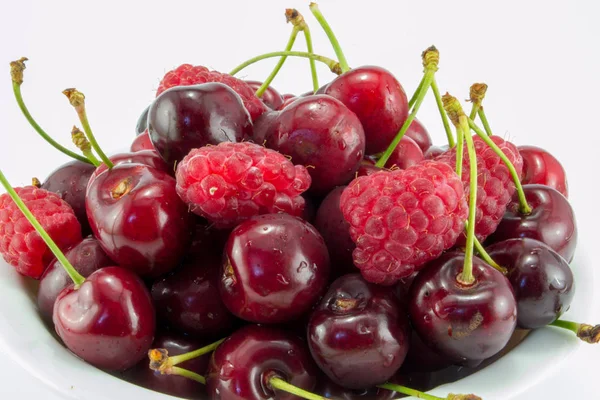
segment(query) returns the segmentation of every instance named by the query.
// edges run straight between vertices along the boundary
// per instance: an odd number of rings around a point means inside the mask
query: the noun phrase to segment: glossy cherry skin
[[[406,169],[423,161],[424,157],[422,150],[416,142],[409,137],[405,135],[398,144],[390,157],[384,167],[391,169]]]
[[[253,135],[251,139],[254,143],[258,144],[263,145],[268,137],[272,134],[275,122],[280,115],[280,111],[275,111],[269,110],[260,115],[254,122],[253,131]]]
[[[408,351],[410,334],[408,320],[398,305],[392,288],[367,283],[359,274],[349,274],[336,279],[312,314],[307,329],[308,344],[313,358],[321,369],[334,382],[344,387],[354,389],[364,389],[383,383],[394,375],[402,364]]]
[[[405,135],[414,140],[424,154],[432,145],[432,141],[431,137],[429,133],[424,126],[419,120],[415,118],[412,122],[405,134]]]
[[[365,66],[352,69],[334,79],[325,89],[325,93],[341,101],[357,116],[363,126],[366,138],[366,154],[374,154],[385,150],[399,131],[407,118],[409,109],[406,95],[401,85],[390,72],[382,68],[374,66]]]
[[[131,164],[141,164],[146,165],[155,169],[166,173],[170,175],[174,175],[174,169],[163,160],[155,150],[141,150],[141,151],[125,153],[120,153],[110,156],[109,158],[114,165]],[[95,170],[90,178],[90,182],[100,174],[108,169],[106,165],[102,162]]]
[[[266,146],[289,156],[294,164],[307,166],[309,172],[312,178],[311,193],[326,194],[336,186],[343,185],[353,179],[363,157],[365,149],[365,141],[364,132],[359,120],[346,106],[339,101],[329,96],[323,95],[314,95],[298,99],[281,111],[272,128],[272,133],[266,137]]]
[[[342,193],[346,186],[341,186],[332,190],[323,200],[317,212],[317,216],[315,222],[315,226],[322,236],[325,241],[330,255],[332,275],[337,277],[347,273],[359,271],[353,264],[352,253],[356,246],[350,236],[350,225],[344,218],[340,208],[340,198]]]
[[[260,98],[264,104],[268,107],[273,110],[277,110],[283,104],[284,100],[280,93],[271,86],[268,86]],[[263,83],[259,81],[246,80],[245,82],[252,88],[256,91],[261,87]]]
[[[122,379],[145,388],[173,396],[189,399],[196,399],[200,400],[206,398],[206,389],[204,385],[191,379],[175,375],[169,375],[154,371],[149,368],[149,363],[147,357],[133,367],[119,375]],[[168,332],[164,332],[157,335],[151,348],[167,349],[169,356],[173,356],[182,354],[196,350],[209,343],[206,343],[197,341],[188,336],[181,335]],[[180,367],[201,375],[205,375],[211,354],[207,354],[177,365]]]
[[[88,186],[86,204],[90,224],[94,234],[107,254],[122,267],[129,269],[143,277],[156,277],[170,271],[179,264],[189,247],[191,236],[192,219],[187,207],[176,193],[175,179],[163,172],[142,164],[122,164],[101,173]]]
[[[146,131],[148,127],[148,115],[150,107],[150,105],[148,105],[140,115],[136,124],[136,135],[140,135]]]
[[[250,115],[244,106],[240,97],[231,88],[221,83],[206,83],[198,85],[172,87],[156,98],[150,108],[148,118],[148,126],[150,137],[157,151],[169,165],[173,165],[187,155],[191,149],[227,141],[232,142],[239,142],[252,136],[252,124]]]
[[[145,150],[155,150],[153,145],[150,139],[149,135],[147,131],[146,131],[141,134],[137,136],[136,137],[132,143],[130,149],[131,152],[135,152]]]
[[[555,157],[545,150],[535,146],[518,146],[519,152],[523,158],[523,172],[521,182],[524,184],[540,184],[552,187],[568,198],[568,185],[565,171],[562,165]]]
[[[534,329],[544,327],[557,319],[568,310],[574,294],[574,279],[573,274],[567,262],[548,246],[541,242],[527,238],[511,239],[493,244],[486,249],[494,261],[508,269],[508,277],[513,287],[517,301],[518,313],[518,326],[525,329]]]
[[[544,185],[530,185],[522,185],[528,203],[533,210],[529,215],[520,214],[518,199],[515,194],[497,229],[488,240],[490,244],[508,239],[528,237],[545,243],[558,253],[569,262],[573,259],[577,242],[577,229],[574,211],[566,198],[556,190]]]
[[[278,110],[282,110],[295,101],[298,97],[294,97],[289,97],[284,99],[283,103],[276,109]]]
[[[413,329],[410,340],[410,346],[405,360],[400,370],[400,374],[414,372],[431,372],[443,369],[453,364],[453,360],[437,352],[425,344],[418,334]]]
[[[207,375],[207,389],[211,400],[294,400],[298,397],[282,391],[277,391],[270,386],[269,381],[274,376],[278,377],[293,385],[312,392],[316,384],[317,369],[304,343],[296,336],[290,333],[271,328],[254,325],[249,325],[235,332],[216,349],[211,359]]]
[[[59,261],[55,259],[49,265],[40,279],[37,296],[37,304],[41,315],[46,322],[51,323],[52,319],[54,304],[60,292],[72,283],[72,281]],[[78,244],[65,252],[65,256],[77,271],[86,278],[97,270],[114,264],[102,249],[98,241],[95,238],[89,237],[84,239]]]
[[[153,341],[155,329],[155,315],[150,295],[143,282],[134,273],[119,267],[106,267],[93,272],[77,290],[71,285],[64,289],[56,300],[53,312],[53,321],[57,334],[73,353],[87,362],[101,369],[118,371],[130,368],[145,357]]]
[[[220,287],[221,296],[228,309],[235,315],[247,321],[259,323],[279,323],[293,320],[308,312],[324,291],[328,280],[330,267],[327,249],[324,241],[315,228],[299,218],[284,214],[267,214],[251,218],[239,225],[232,231],[225,248]]]
[[[448,145],[439,146],[435,146],[431,145],[424,153],[424,159],[428,160],[432,160],[434,159],[441,154],[447,151],[448,151]]]
[[[89,181],[96,168],[92,165],[76,160],[74,160],[61,166],[51,173],[42,184],[41,188],[57,194],[72,207],[75,214],[82,227],[82,234],[85,236],[91,233],[85,207],[85,199],[86,189]]]
[[[477,257],[473,257],[473,273],[476,283],[466,286],[458,282],[457,278],[462,272],[464,261],[464,254],[453,252],[445,254],[428,264],[417,276],[411,288],[409,311],[413,327],[426,344],[442,354],[460,362],[479,361],[490,357],[501,351],[508,342],[516,327],[517,315],[517,304],[511,285],[506,277]]]
[[[227,334],[233,329],[235,320],[223,303],[219,294],[220,258],[210,255],[189,260],[170,274],[154,282],[151,292],[153,300],[157,310],[158,318],[174,329],[197,338],[213,338]]]

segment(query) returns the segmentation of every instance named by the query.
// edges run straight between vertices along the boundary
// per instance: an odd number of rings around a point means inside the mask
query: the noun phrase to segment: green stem
[[[578,338],[587,343],[591,344],[595,344],[600,342],[600,325],[596,325],[594,326],[589,324],[570,322],[572,321],[557,320],[548,325],[550,325],[569,330],[575,333]]]
[[[165,374],[172,375],[176,375],[191,379],[202,384],[206,384],[206,380],[205,377],[194,372],[178,367],[171,367],[171,369]]]
[[[377,387],[388,390],[393,391],[417,398],[427,400],[445,400],[445,399],[432,395],[413,389],[401,385],[389,383],[377,385]]]
[[[256,96],[260,98],[271,83],[282,67],[286,60],[288,56],[282,56],[270,74],[260,87],[256,90]],[[292,48],[297,37],[297,35],[301,28],[295,25],[293,28],[287,44],[284,51],[290,51]]]
[[[91,129],[87,116],[85,109],[80,109],[82,110],[77,110],[78,115],[84,131],[89,141],[93,148],[102,160],[106,166],[110,169],[114,167],[114,165],[108,157],[102,150],[97,141]]]
[[[414,92],[408,103],[408,109],[410,110],[414,104],[419,94],[424,83],[425,77],[425,75],[424,74],[417,88]]]
[[[309,59],[312,80],[313,86],[313,92],[316,93],[319,88],[319,84],[317,72],[316,67],[316,63],[314,59]],[[311,34],[308,26],[305,22],[303,31],[305,38],[307,49],[310,54],[314,54]]]
[[[470,168],[469,195],[469,211],[465,255],[463,270],[458,279],[463,284],[471,285],[475,280],[473,274],[473,250],[475,234],[475,220],[476,212],[477,190],[477,161],[473,139],[471,137],[467,119],[464,115],[459,118],[460,126],[466,142]]]
[[[194,351],[175,356],[169,356],[169,366],[175,366],[186,361],[196,358],[214,351],[225,339],[220,340],[199,349]]]
[[[456,163],[455,167],[457,175],[462,178],[463,157],[464,151],[464,135],[463,135],[460,127],[456,127],[457,138],[458,144],[457,142],[456,157]]]
[[[430,86],[435,74],[435,70],[427,70],[424,76],[424,81],[421,87],[413,108],[407,119],[393,140],[376,164],[377,167],[383,168],[397,146],[415,118]]]
[[[437,106],[440,113],[446,134],[448,143],[450,148],[452,148],[456,145],[454,139],[447,116],[444,110],[442,101],[438,86],[436,81],[435,76],[431,84],[431,88],[434,95]]]
[[[478,114],[481,121],[488,136],[492,136],[493,134],[486,116],[484,111],[483,107],[480,107],[478,111]]]
[[[325,64],[329,67],[331,71],[337,74],[341,74],[340,64],[334,60],[320,55],[314,54],[308,52],[290,51],[277,51],[263,54],[252,58],[246,61],[239,65],[230,72],[229,73],[230,75],[234,75],[250,65],[262,60],[275,57],[287,56],[300,57],[312,59],[321,62]]]
[[[350,70],[349,66],[339,43],[331,28],[321,12],[317,4],[313,2],[309,7],[312,13],[317,20],[328,37],[335,52],[339,62],[341,68],[341,72],[344,73]]]
[[[299,397],[308,400],[327,400],[325,397],[312,393],[300,388],[295,386],[276,376],[274,376],[269,379],[269,385],[276,389],[281,390]]]
[[[477,115],[478,111],[480,108],[480,104],[478,103],[473,103],[469,117],[472,120],[474,120]]]
[[[86,280],[83,276],[77,272],[70,262],[66,258],[63,253],[28,208],[10,184],[1,170],[0,171],[0,182],[14,202],[47,245],[73,281],[76,287],[78,287]]]
[[[508,271],[503,267],[496,263],[487,252],[479,240],[474,236],[474,245],[481,259],[482,259],[488,264],[503,274],[506,275]],[[465,226],[467,229],[468,225],[468,221]]]
[[[532,208],[528,205],[520,180],[515,168],[508,158],[504,153],[491,138],[476,125],[472,119],[468,119],[468,123],[470,128],[474,130],[479,137],[500,157],[509,170],[517,191],[520,204],[520,212],[526,215],[532,213]]]
[[[49,136],[38,124],[33,118],[27,108],[23,100],[21,91],[20,84],[13,82],[13,90],[15,98],[20,109],[24,116],[37,133],[47,142],[55,148],[60,151],[66,155],[82,162],[90,164],[90,160],[66,148],[58,143]]]
[[[559,327],[564,329],[569,330],[576,334],[577,334],[581,324],[575,322],[563,320],[556,320],[553,322],[549,324],[552,326]]]
[[[82,152],[87,159],[96,167],[98,167],[101,163],[91,150],[85,150],[87,151],[82,151]]]

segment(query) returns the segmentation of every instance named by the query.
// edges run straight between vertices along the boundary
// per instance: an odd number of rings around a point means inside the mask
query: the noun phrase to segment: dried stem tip
[[[69,89],[65,89],[62,93],[68,98],[71,105],[77,109],[78,109],[84,106],[85,102],[85,98],[84,94],[78,91],[77,89],[73,88],[67,88]]]
[[[487,84],[483,83],[474,83],[470,88],[470,101],[475,104],[481,104],[485,96],[488,87]]]
[[[442,96],[442,100],[443,106],[449,118],[457,128],[460,124],[459,120],[461,116],[467,117],[466,116],[459,101],[453,96],[448,93]]]
[[[72,140],[73,142],[78,149],[85,153],[86,152],[91,151],[91,145],[86,136],[85,137],[85,133],[75,126],[74,125],[71,132]]]
[[[33,177],[32,180],[32,186],[39,188],[41,188],[42,185],[39,179],[35,177]]]
[[[600,342],[600,325],[593,326],[588,324],[580,324],[577,334],[578,338],[582,340],[587,343],[594,344]]]
[[[477,396],[473,394],[449,394],[447,398],[447,400],[482,400],[481,397]]]
[[[18,84],[16,85],[21,85],[23,81],[23,72],[26,68],[25,61],[29,61],[26,57],[22,57],[18,60],[10,62],[10,71],[12,82]]]
[[[148,356],[150,360],[149,364],[149,368],[153,370],[153,371],[157,371],[163,373],[170,367],[168,352],[166,349],[158,348],[160,349],[152,349],[148,351]]]
[[[286,22],[291,23],[295,26],[303,30],[306,25],[304,18],[296,9],[289,9],[289,8],[285,10]]]
[[[429,70],[437,71],[439,62],[439,52],[436,47],[432,45],[428,48],[422,53],[422,58],[423,66],[426,71]]]

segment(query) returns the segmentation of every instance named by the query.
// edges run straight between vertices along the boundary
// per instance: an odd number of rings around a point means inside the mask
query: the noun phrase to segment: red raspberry
[[[54,256],[39,235],[7,193],[0,195],[0,251],[7,263],[13,265],[19,273],[33,278],[38,279],[52,260]],[[48,191],[31,186],[20,188],[15,188],[15,190],[42,226],[62,251],[82,241],[81,227],[71,207],[56,194]]]
[[[190,207],[191,211],[206,218],[220,228],[230,228],[255,215],[280,212],[285,212],[299,217],[304,208],[304,198],[299,195],[310,187],[311,179],[305,167],[295,165],[280,153],[249,142],[235,143],[226,142],[213,146],[208,146],[193,150],[178,164],[176,173],[177,189],[180,196]]]
[[[475,233],[478,240],[482,242],[496,230],[515,191],[515,186],[508,169],[497,154],[480,138],[476,134],[473,138],[477,158],[478,178],[477,203]],[[515,145],[497,136],[490,137],[504,153],[514,166],[520,178],[523,166],[523,159]],[[464,147],[462,179],[467,199],[469,195],[469,160],[466,145]],[[443,162],[455,169],[456,161],[456,148],[446,151],[434,159]],[[465,243],[465,235],[459,241],[460,245]]]
[[[468,206],[461,181],[452,168],[443,163],[432,161],[426,161],[403,170],[378,172],[368,176],[362,176],[352,181],[342,194],[340,201],[340,207],[344,217],[350,224],[350,234],[357,247],[353,252],[354,263],[360,270],[366,280],[375,283],[390,285],[401,279],[409,276],[425,263],[440,256],[443,251],[453,246],[464,228],[464,222],[468,215]]]
[[[193,66],[190,64],[183,64],[175,69],[166,73],[159,85],[157,92],[157,96],[171,87],[191,85],[213,82],[220,82],[232,88],[241,98],[253,121],[257,119],[262,114],[268,110],[264,103],[256,96],[254,90],[245,82],[230,75],[216,71],[209,71],[205,66]]]

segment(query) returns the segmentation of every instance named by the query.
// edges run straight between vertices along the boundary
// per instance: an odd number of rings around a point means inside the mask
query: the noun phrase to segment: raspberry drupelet
[[[190,64],[183,64],[178,67],[166,73],[161,81],[157,90],[156,96],[158,96],[167,89],[177,86],[186,86],[212,82],[220,82],[232,88],[241,98],[253,121],[257,119],[262,114],[268,110],[267,106],[256,96],[252,87],[245,82],[230,75],[216,71],[211,71],[207,68],[203,66],[194,66]]]
[[[443,251],[454,246],[458,237],[463,231],[468,212],[468,207],[462,182],[453,169],[446,164],[435,161],[426,161],[400,171],[385,171],[366,176],[359,177],[350,183],[341,196],[340,207],[345,218],[350,224],[350,235],[357,246],[353,253],[354,264],[358,267],[366,280],[379,284],[390,285],[420,269],[423,264],[440,256]]]
[[[0,251],[7,263],[13,265],[20,274],[38,279],[42,274],[54,256],[43,240],[7,193],[0,195]],[[81,227],[71,206],[54,193],[32,186],[14,189],[61,250],[65,250],[78,243],[82,240]]]
[[[277,152],[249,142],[236,143],[224,142],[214,146],[207,146],[193,150],[178,164],[176,173],[177,189],[180,196],[189,206],[191,211],[205,218],[220,228],[230,228],[255,215],[282,212],[300,216],[304,208],[305,201],[301,194],[310,187],[311,179],[305,167],[299,165],[295,166],[284,156]]]

